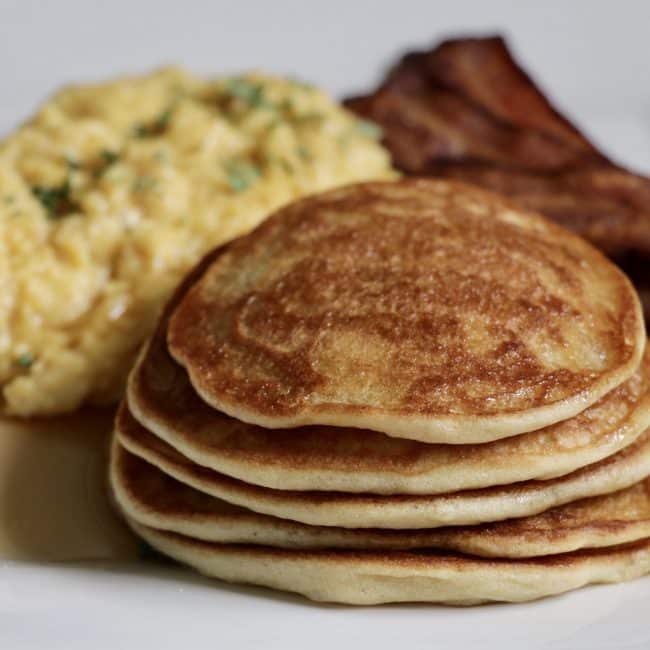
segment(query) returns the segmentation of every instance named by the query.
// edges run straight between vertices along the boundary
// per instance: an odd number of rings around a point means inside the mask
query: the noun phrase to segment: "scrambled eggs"
[[[393,176],[387,154],[377,141],[378,129],[372,124],[360,121],[315,88],[299,82],[257,74],[211,81],[201,80],[180,69],[167,69],[142,77],[64,89],[43,105],[37,115],[0,145],[0,380],[4,413],[25,416],[72,411],[84,403],[109,403],[120,397],[128,370],[139,344],[151,332],[162,305],[185,272],[209,249],[253,228],[274,209],[299,196],[346,183]]]

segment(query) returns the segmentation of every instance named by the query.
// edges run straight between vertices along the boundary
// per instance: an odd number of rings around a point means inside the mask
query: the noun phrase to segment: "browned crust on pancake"
[[[111,461],[111,483],[119,504],[126,516],[144,525],[218,543],[249,543],[289,548],[388,549],[436,548],[490,557],[526,557],[569,552],[582,548],[608,546],[631,542],[650,536],[650,478],[624,490],[608,495],[586,499],[550,510],[537,516],[489,524],[421,530],[352,529],[308,525],[260,514],[235,506],[194,489],[167,475],[159,469],[115,444]]]
[[[534,429],[573,416],[627,378],[638,364],[644,343],[642,319],[637,299],[626,278],[585,242],[492,194],[464,185],[439,181],[407,180],[396,183],[367,183],[305,199],[279,211],[254,232],[226,247],[180,303],[169,322],[168,343],[173,357],[187,368],[191,381],[205,402],[237,418],[273,428],[309,424],[347,424],[423,441],[455,443],[483,442]],[[601,348],[607,360],[600,369],[588,366],[577,353],[572,360],[574,367],[541,363],[531,342],[536,337],[557,349],[571,347],[561,328],[571,321],[581,323],[582,338]],[[467,337],[487,329],[480,354],[469,349]],[[591,284],[603,286],[601,300],[593,301]]]
[[[476,567],[491,566],[503,566],[556,567],[569,566],[574,563],[603,557],[612,559],[642,550],[650,550],[650,538],[624,545],[594,549],[585,549],[569,553],[532,558],[482,558],[436,549],[423,549],[415,551],[336,550],[319,550],[303,551],[251,545],[221,545],[190,538],[167,531],[156,531],[161,535],[182,540],[193,546],[207,550],[214,548],[235,551],[243,557],[248,556],[264,555],[269,558],[306,559],[317,559],[328,562],[369,562],[386,563],[398,566],[407,566],[427,568],[433,563],[466,570],[471,570]]]
[[[326,551],[298,552],[272,548],[210,544],[159,531],[130,522],[135,531],[156,548],[210,576],[230,581],[256,584],[300,593],[314,600],[368,605],[389,602],[442,602],[458,605],[467,605],[493,601],[521,602],[568,591],[593,583],[610,583],[637,578],[650,571],[650,540],[615,548],[585,551],[525,560],[486,560],[451,553],[429,552],[398,552]]]
[[[645,359],[633,377],[574,418],[535,432],[479,445],[437,445],[391,437],[369,430],[322,426],[269,430],[235,420],[208,406],[195,392],[184,369],[171,358],[166,347],[167,319],[163,316],[152,339],[144,349],[131,374],[127,393],[130,411],[140,423],[194,462],[254,484],[278,489],[364,491],[415,493],[445,492],[537,478],[550,478],[564,474],[615,453],[650,426],[650,348],[646,348]],[[436,481],[447,481],[435,490],[423,478],[428,472],[435,472]],[[489,466],[490,477],[485,477],[485,469]],[[167,313],[174,310],[171,302]]]
[[[123,403],[116,419],[116,440],[130,452],[157,466],[168,474],[192,487],[229,502],[261,513],[288,518],[314,525],[338,525],[346,527],[421,528],[468,524],[533,515],[568,502],[629,487],[646,476],[650,469],[650,429],[634,443],[610,457],[566,476],[546,481],[527,481],[511,485],[464,491],[442,495],[392,495],[350,494],[337,492],[280,490],[255,486],[194,464],[140,425]],[[562,486],[580,484],[579,494],[572,492],[567,497],[561,494]]]

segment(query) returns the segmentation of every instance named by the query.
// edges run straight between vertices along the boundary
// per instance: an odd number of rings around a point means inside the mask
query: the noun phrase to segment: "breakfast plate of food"
[[[62,88],[0,144],[0,210],[2,229],[0,328],[0,559],[0,639],[5,647],[176,647],[218,638],[228,647],[348,647],[352,641],[375,646],[545,648],[649,648],[650,632],[644,617],[650,591],[650,355],[646,325],[650,318],[650,179],[615,163],[556,108],[514,57],[502,37],[453,38],[400,58],[376,87],[338,101],[308,81],[258,71],[208,79],[178,67]]]

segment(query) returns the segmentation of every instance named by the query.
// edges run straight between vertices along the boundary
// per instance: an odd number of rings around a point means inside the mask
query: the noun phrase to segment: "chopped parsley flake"
[[[40,202],[46,211],[49,218],[56,219],[78,210],[78,206],[74,202],[70,196],[71,188],[69,179],[66,179],[61,185],[53,187],[39,186],[34,186],[31,188],[34,195]]]
[[[290,175],[294,173],[294,169],[290,162],[288,161],[284,158],[278,158],[278,163],[281,167],[285,173],[290,174]]]
[[[141,176],[136,179],[133,184],[133,192],[143,192],[152,190],[156,187],[157,183],[156,179],[150,176]]]
[[[101,151],[100,155],[106,167],[111,165],[115,163],[119,158],[119,154],[115,152],[105,149]]]
[[[33,357],[28,353],[24,353],[18,356],[16,360],[16,364],[22,368],[30,368],[33,363]]]
[[[229,95],[242,101],[254,108],[273,108],[273,104],[264,96],[264,88],[261,84],[252,82],[245,79],[238,78],[230,80],[226,87],[226,91]]]
[[[275,117],[268,123],[267,128],[266,126],[268,132],[272,132],[275,129],[280,126],[282,122],[279,118]]]
[[[371,121],[367,120],[358,120],[355,126],[357,132],[364,136],[374,140],[380,140],[383,136],[383,131],[381,127],[377,124]]]
[[[307,91],[312,91],[316,89],[314,85],[299,79],[289,79],[292,86],[297,89]]]
[[[306,147],[304,145],[300,145],[297,149],[297,153],[300,158],[305,162],[307,162],[311,160],[312,159],[312,155],[310,150]]]
[[[261,177],[261,170],[255,165],[251,163],[240,161],[233,161],[226,165],[227,180],[230,187],[234,192],[239,193],[245,191]]]
[[[172,109],[170,108],[161,113],[162,114],[152,122],[148,124],[138,124],[133,128],[134,136],[140,138],[144,138],[162,135],[168,127],[172,114]]]
[[[100,152],[100,159],[99,163],[95,169],[95,176],[100,177],[114,164],[119,160],[119,154],[113,151],[107,150],[105,149]]]

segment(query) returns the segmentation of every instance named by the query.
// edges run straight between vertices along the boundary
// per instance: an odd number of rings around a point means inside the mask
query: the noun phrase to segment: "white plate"
[[[375,608],[350,608],[312,604],[303,599],[262,589],[236,587],[201,578],[188,571],[151,565],[113,566],[82,565],[66,566],[7,563],[0,565],[0,650],[70,650],[200,648],[208,646],[225,650],[253,648],[296,650],[394,649],[405,650],[469,650],[489,648],[509,650],[650,650],[650,577],[622,585],[592,587],[560,597],[523,605],[497,605],[466,609],[417,605],[384,606]],[[632,118],[622,119],[588,119],[589,131],[616,157],[639,169],[650,170],[650,132],[646,121]]]
[[[237,587],[201,578],[181,569],[142,564],[137,566],[38,566],[23,564],[8,564],[2,567],[0,583],[0,649],[9,650],[28,648],[71,650],[197,648],[282,648],[286,650],[336,650],[349,648],[470,650],[488,648],[506,650],[648,650],[650,646],[648,607],[650,600],[650,577],[622,585],[595,587],[529,604],[460,608],[408,605],[357,608],[313,604],[303,599],[262,589]]]

